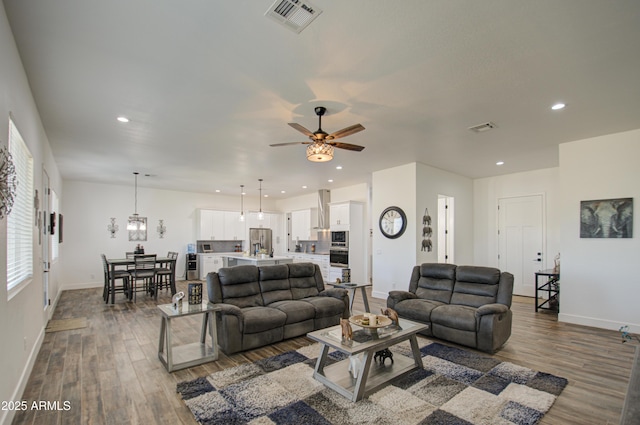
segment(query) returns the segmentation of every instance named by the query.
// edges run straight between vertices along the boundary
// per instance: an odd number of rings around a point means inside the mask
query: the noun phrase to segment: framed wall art
[[[615,199],[598,200],[580,201],[580,238],[632,238],[633,222],[633,198],[619,198]]]
[[[147,241],[147,217],[139,217],[138,219],[140,224],[139,224],[137,229],[133,230],[128,230],[129,241]]]

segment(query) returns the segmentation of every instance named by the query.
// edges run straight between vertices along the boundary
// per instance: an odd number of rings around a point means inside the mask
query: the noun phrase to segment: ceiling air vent
[[[475,126],[469,127],[469,130],[479,133],[488,131],[497,127],[495,123],[491,122],[485,122],[487,123],[480,124]]]
[[[318,16],[323,12],[323,11],[312,5],[308,1],[296,0],[276,0],[265,13],[265,15],[280,23],[287,28],[296,33],[300,33],[305,28]]]

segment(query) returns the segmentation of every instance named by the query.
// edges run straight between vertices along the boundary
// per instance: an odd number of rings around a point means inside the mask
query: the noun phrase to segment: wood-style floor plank
[[[169,291],[161,291],[157,301],[140,293],[136,303],[125,301],[123,294],[117,294],[115,305],[103,304],[101,288],[63,292],[52,319],[87,317],[87,328],[46,334],[23,396],[30,405],[33,401],[70,402],[72,409],[59,411],[31,410],[16,413],[12,424],[196,424],[195,420],[176,392],[176,384],[243,363],[257,360],[314,343],[305,337],[294,338],[271,346],[227,356],[222,353],[218,361],[170,373],[166,372],[157,357],[160,315],[156,305],[171,302]],[[634,346],[621,343],[618,332],[562,323],[558,323],[556,315],[546,312],[535,313],[531,300],[517,297],[513,304],[514,320],[512,336],[494,358],[568,378],[568,385],[541,423],[548,425],[597,425],[618,424],[633,362]],[[199,339],[201,319],[198,315],[173,320],[174,344],[193,342]],[[376,312],[385,305],[385,300],[374,299],[369,296],[370,307]],[[358,292],[354,305],[355,311],[364,311],[363,303]],[[186,282],[178,282],[179,290],[186,290]]]

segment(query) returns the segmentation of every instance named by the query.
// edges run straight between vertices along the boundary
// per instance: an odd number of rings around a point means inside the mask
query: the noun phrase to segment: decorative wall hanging
[[[633,198],[619,198],[617,199],[581,201],[580,206],[580,238],[632,238],[633,216]]]
[[[59,238],[58,239],[58,243],[62,243],[63,241],[63,216],[62,214],[58,214],[58,227],[59,229],[58,234]]]
[[[119,226],[116,223],[116,219],[115,217],[111,217],[110,219],[110,223],[107,227],[108,230],[111,236],[111,238],[115,238],[116,236],[117,231],[119,230]]]
[[[136,219],[139,224],[139,228],[135,230],[128,230],[129,241],[147,241],[147,218],[138,216]]]
[[[166,233],[166,227],[163,222],[165,220],[160,219],[159,221],[159,225],[157,227],[157,233],[158,231],[159,238],[164,238],[164,234]]]
[[[421,243],[421,251],[425,251],[430,252],[432,251],[432,243],[431,239],[432,233],[431,221],[432,221],[431,217],[428,212],[428,208],[425,208],[425,212],[423,216],[422,223],[423,227],[422,231],[422,235],[423,239]]]
[[[17,181],[15,167],[12,160],[12,156],[3,145],[0,149],[0,219],[1,219],[8,215],[12,210],[18,182]]]

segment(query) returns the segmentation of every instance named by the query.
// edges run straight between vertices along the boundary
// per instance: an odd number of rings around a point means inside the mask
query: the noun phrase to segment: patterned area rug
[[[565,379],[437,343],[429,343],[421,348],[424,367],[394,381],[389,385],[355,404],[312,378],[313,370],[320,346],[315,344],[249,364],[245,364],[190,381],[179,383],[177,389],[197,421],[203,424],[247,424],[256,425],[279,424],[367,424],[390,425],[427,424],[466,425],[471,424],[502,425],[514,424],[529,425],[538,423],[568,383]],[[390,348],[395,355],[410,355],[410,345],[406,342]],[[343,360],[346,356],[336,351],[329,354],[332,362]]]

